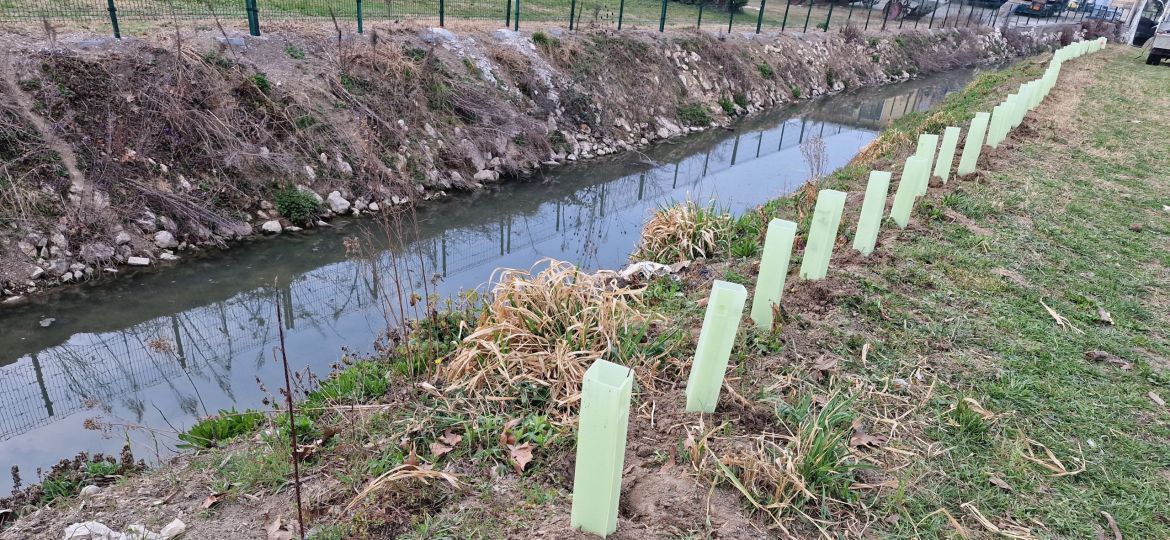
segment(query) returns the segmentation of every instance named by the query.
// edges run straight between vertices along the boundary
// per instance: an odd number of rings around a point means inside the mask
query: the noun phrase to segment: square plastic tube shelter
[[[984,142],[987,131],[990,115],[986,112],[977,112],[974,117],[968,130],[966,139],[957,170],[957,174],[960,176],[971,174],[975,172],[977,164]]]
[[[836,242],[837,234],[846,197],[844,192],[826,189],[819,191],[811,222],[799,276],[803,279],[816,280],[823,279],[826,275],[833,248]]]
[[[961,133],[960,128],[952,126],[945,128],[932,176],[939,177],[942,183],[946,184],[949,178],[957,146]]]
[[[713,413],[717,404],[732,348],[734,344],[746,299],[746,290],[742,285],[716,280],[713,284],[686,388],[686,412]]]
[[[780,303],[789,267],[794,240],[797,229],[797,224],[788,220],[772,219],[768,225],[759,272],[751,308],[751,317],[757,326],[764,330],[770,330],[773,324],[774,306]]]
[[[931,166],[934,162],[939,140],[938,134],[921,134],[918,140],[915,155],[925,159],[928,171]],[[929,174],[921,178],[921,182],[918,186],[918,195],[923,195],[927,193],[929,182]]]
[[[920,174],[925,174],[928,166],[924,159],[917,156],[911,156],[906,161],[894,198],[890,213],[891,217],[899,227],[904,229],[908,224],[915,200],[918,196],[914,179]]]
[[[582,389],[571,515],[571,527],[605,537],[617,530],[617,517],[628,425],[633,373],[630,368],[602,360],[596,360],[585,373]]]
[[[884,171],[871,171],[858,222],[853,245],[854,249],[867,256],[873,252],[879,232],[892,174]]]

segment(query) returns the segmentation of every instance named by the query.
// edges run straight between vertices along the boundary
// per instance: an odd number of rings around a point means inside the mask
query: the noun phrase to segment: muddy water
[[[372,276],[370,260],[347,256],[342,239],[372,234],[374,223],[361,220],[337,222],[333,228],[260,240],[161,271],[145,271],[110,282],[66,291],[32,304],[0,312],[0,493],[12,487],[6,471],[18,465],[26,482],[36,479],[36,470],[83,450],[117,452],[128,436],[141,458],[173,452],[176,430],[190,426],[198,417],[227,408],[261,407],[261,385],[275,390],[282,374],[272,355],[277,333],[274,306],[280,303],[289,314],[284,324],[292,367],[325,374],[345,345],[364,352],[386,325],[385,305],[397,303]],[[591,269],[623,265],[650,210],[681,199],[712,200],[737,212],[797,189],[809,173],[800,153],[800,142],[816,136],[824,139],[829,171],[846,163],[891,120],[914,110],[925,110],[970,80],[973,71],[959,71],[783,110],[745,121],[733,131],[716,130],[660,145],[647,151],[553,169],[534,181],[516,182],[429,206],[418,211],[417,237],[406,250],[386,249],[373,255],[385,269],[393,261],[416,289],[448,295],[483,286],[497,267],[526,268],[545,256],[570,261]]]

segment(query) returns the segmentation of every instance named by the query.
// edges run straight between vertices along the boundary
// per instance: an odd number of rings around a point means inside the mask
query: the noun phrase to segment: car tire
[[[1146,62],[1147,65],[1159,65],[1161,61],[1162,57],[1151,52],[1147,57]]]

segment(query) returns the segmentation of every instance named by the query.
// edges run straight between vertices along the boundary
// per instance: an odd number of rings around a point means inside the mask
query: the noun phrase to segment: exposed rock
[[[112,259],[115,254],[115,249],[111,246],[104,243],[96,242],[82,245],[80,251],[80,255],[83,260],[89,263],[94,263],[106,261]]]
[[[367,206],[368,210],[372,212],[376,212],[380,211],[380,207],[377,202],[372,202]]]
[[[44,235],[37,233],[31,233],[25,237],[25,241],[37,248],[41,248],[46,247],[48,243],[48,239]]]
[[[100,522],[90,521],[91,522],[76,523],[68,526],[65,530],[64,540],[127,540],[127,535],[114,531]]]
[[[493,182],[499,179],[499,173],[493,170],[486,170],[486,169],[478,172],[473,176],[473,180],[480,182]]]
[[[23,303],[28,299],[25,296],[19,295],[17,296],[12,296],[1,301],[0,300],[0,305],[15,305]]]
[[[132,256],[127,258],[127,264],[131,266],[138,266],[143,267],[151,265],[151,259],[144,257],[140,257]]]
[[[21,241],[17,243],[18,249],[25,255],[30,258],[34,258],[38,256],[38,249],[34,245],[29,243],[25,241]]]
[[[62,259],[56,259],[51,261],[47,269],[49,273],[55,276],[61,276],[66,273],[70,272],[69,263]]]
[[[47,328],[51,326],[55,322],[56,318],[45,318],[39,321],[39,326],[43,328]],[[86,494],[85,489],[81,490],[81,494],[84,498]],[[98,486],[87,486],[87,488],[91,487],[95,488]]]
[[[56,246],[64,249],[68,247],[68,242],[66,236],[61,232],[56,232],[52,234],[50,242],[54,246]]]
[[[83,499],[88,499],[93,497],[97,495],[101,492],[101,488],[96,485],[87,485],[81,489],[79,493],[79,497]],[[43,320],[41,323],[42,326],[47,326]],[[45,319],[51,322],[55,319]]]
[[[128,232],[123,231],[116,233],[114,240],[116,245],[122,245],[129,244],[132,240],[132,236]]]
[[[172,249],[178,247],[179,243],[171,232],[164,230],[157,232],[154,236],[154,243],[159,247],[165,249]]]
[[[186,526],[184,522],[177,518],[176,518],[161,529],[159,533],[163,540],[169,540],[177,537],[186,531]]]
[[[37,266],[32,269],[28,277],[33,280],[40,279],[46,273],[44,268]]]
[[[167,231],[173,231],[177,230],[177,226],[175,222],[170,218],[166,216],[158,216],[158,223],[160,227]]]
[[[282,232],[283,228],[280,223],[276,220],[266,221],[261,227],[261,230],[266,233],[273,234],[278,234]]]
[[[327,197],[327,203],[331,211],[338,214],[343,214],[350,209],[351,203],[344,198],[339,191],[331,191]]]
[[[297,185],[296,189],[300,192],[308,194],[314,198],[317,203],[323,203],[324,199],[317,193],[308,187],[303,185]]]
[[[159,255],[159,259],[165,261],[174,261],[179,260],[180,257],[168,251],[165,251]]]

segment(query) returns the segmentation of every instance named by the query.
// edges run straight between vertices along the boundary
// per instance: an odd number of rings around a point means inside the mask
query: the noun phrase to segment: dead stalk
[[[280,346],[280,360],[282,364],[285,383],[285,395],[289,421],[291,458],[293,469],[293,479],[297,512],[299,537],[304,540],[305,536],[305,530],[301,491],[301,485],[299,469],[299,459],[292,386],[291,382],[283,328],[283,320],[280,302],[276,302],[276,313],[278,325],[278,334]]]

